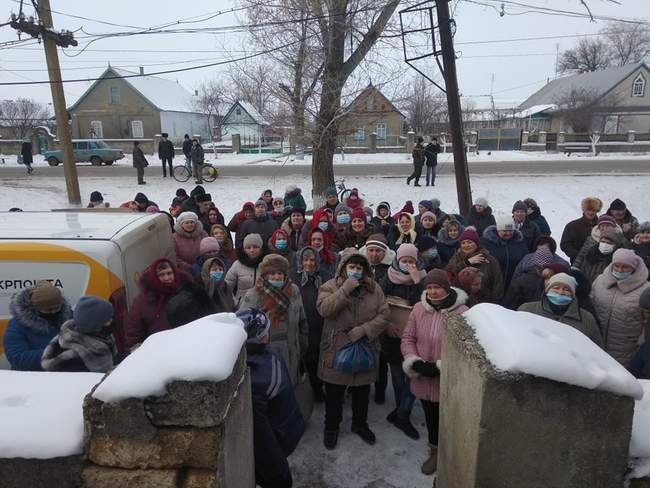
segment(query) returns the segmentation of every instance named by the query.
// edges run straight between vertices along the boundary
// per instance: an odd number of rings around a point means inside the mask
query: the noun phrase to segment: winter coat
[[[586,310],[579,307],[578,301],[575,298],[563,313],[554,311],[552,306],[544,294],[540,299],[522,304],[518,309],[518,311],[531,313],[554,320],[561,323],[566,324],[581,332],[594,342],[594,343],[603,349],[603,341],[597,321],[591,313]]]
[[[568,223],[565,227],[561,238],[560,247],[565,254],[569,257],[572,265],[585,242],[585,241],[591,234],[592,230],[598,223],[597,218],[589,221],[583,214],[583,216]]]
[[[364,246],[367,240],[375,231],[372,227],[367,225],[363,231],[359,233],[354,232],[350,227],[345,231],[341,233],[338,233],[335,239],[335,245],[342,250],[351,247],[358,249]]]
[[[544,278],[534,269],[529,269],[516,278],[513,278],[503,300],[503,306],[512,310],[516,310],[523,304],[536,301],[540,299],[544,293]]]
[[[429,142],[424,149],[424,153],[426,161],[426,165],[430,167],[431,166],[437,166],[437,154],[442,152],[442,148],[438,143],[434,144],[433,142]]]
[[[249,258],[241,249],[236,251],[238,258],[226,273],[225,280],[228,286],[235,294],[235,303],[237,309],[239,307],[240,302],[248,290],[254,287],[257,279],[257,268],[263,257],[263,252],[255,259]]]
[[[284,202],[285,206],[294,208],[295,209],[299,209],[306,210],[307,206],[305,201],[301,193],[301,188],[297,188],[292,191],[285,193]]]
[[[519,263],[529,251],[529,250],[520,231],[515,231],[512,238],[505,240],[501,239],[496,230],[496,226],[491,226],[486,229],[481,240],[482,244],[489,253],[499,262],[505,290],[509,287],[514,271]]]
[[[480,248],[474,253],[466,257],[460,248],[450,260],[445,269],[456,277],[464,267],[472,267],[478,269],[483,275],[481,288],[477,297],[480,303],[486,302],[495,303],[500,303],[504,293],[503,278],[499,262],[484,248]],[[468,259],[479,254],[483,254],[488,261],[480,264],[470,264]]]
[[[380,218],[379,216],[375,216],[371,219],[371,223],[376,231],[381,233],[386,237],[393,226],[397,225],[395,219],[389,215],[384,219]],[[382,223],[385,222],[385,225]]]
[[[402,235],[398,225],[391,227],[387,236],[388,245],[391,249],[396,250],[400,244],[407,243],[416,244],[418,236],[415,230],[415,223],[413,226],[413,235],[414,235],[413,239],[409,233]],[[401,237],[402,239],[399,243],[397,242]],[[413,217],[413,223],[415,220]]]
[[[184,230],[179,223],[175,223],[175,232],[172,237],[174,241],[178,266],[189,270],[200,255],[200,243],[203,238],[208,237],[200,222],[197,222],[194,230],[190,233]]]
[[[601,231],[597,226],[592,228],[590,235],[585,240],[581,248],[572,263],[572,267],[581,269],[583,267],[584,261],[589,251],[595,246],[597,247],[600,242],[601,236]],[[621,228],[617,226],[616,231],[621,235],[622,243],[617,247],[629,247],[629,242],[623,237]]]
[[[616,221],[623,231],[623,234],[626,239],[630,241],[636,236],[639,224],[638,219],[632,215],[628,208],[626,210],[623,219]],[[607,215],[612,216],[611,212],[608,208]]]
[[[307,352],[309,331],[299,287],[293,282],[290,288],[291,292],[290,305],[288,309],[286,318],[270,328],[268,345],[271,350],[282,356],[288,368],[291,381],[293,385],[297,385],[300,374],[300,366]],[[265,306],[263,293],[257,286],[248,290],[241,301],[240,308],[248,307],[268,312]]]
[[[146,168],[149,164],[142,150],[139,146],[134,146],[132,154],[133,166],[135,168]]]
[[[517,227],[521,233],[523,237],[529,252],[534,252],[537,241],[541,234],[539,227],[534,223],[530,219],[526,218],[523,223],[519,224]]]
[[[639,299],[641,295],[650,285],[647,281],[648,277],[648,269],[640,265],[631,276],[623,280],[616,280],[612,274],[612,268],[610,264],[595,281],[592,286],[591,296],[600,324],[606,351],[624,366],[628,364],[638,349],[638,339],[644,331],[646,324],[643,311],[639,306]]]
[[[245,220],[239,227],[236,233],[235,247],[240,249],[243,245],[243,241],[246,235],[256,233],[260,235],[263,242],[267,242],[271,237],[274,231],[279,227],[277,222],[267,214],[259,217],[257,216],[252,219]]]
[[[210,268],[214,262],[218,262],[226,269],[224,259],[218,258],[208,258],[204,263],[201,270],[201,280],[209,297],[211,298],[216,308],[216,313],[231,312],[235,312],[235,303],[232,289],[228,284],[224,277],[219,281],[215,281],[210,278]]]
[[[23,142],[21,148],[21,155],[23,159],[23,164],[28,165],[32,165],[33,163],[33,156],[32,152],[33,150],[31,142]]]
[[[173,143],[169,140],[164,141],[160,140],[158,147],[158,155],[159,159],[173,159],[175,152]]]
[[[197,144],[198,145],[192,145],[190,157],[191,157],[191,162],[194,164],[203,164],[204,162],[204,151],[201,145]]]
[[[325,318],[319,357],[318,376],[325,382],[339,385],[356,386],[369,385],[377,380],[377,369],[353,373],[343,372],[333,368],[333,363],[337,352],[344,346],[349,344],[348,332],[355,327],[361,326],[376,355],[379,353],[379,336],[387,326],[390,315],[383,292],[378,284],[372,279],[369,265],[366,259],[364,266],[364,276],[359,287],[351,289],[343,275],[347,263],[352,255],[362,255],[353,251],[344,254],[339,265],[336,277],[321,286],[317,301],[318,312]]]
[[[423,145],[421,143],[417,143],[412,151],[413,166],[423,166],[425,162],[425,158],[424,149]]]
[[[421,399],[436,402],[440,400],[440,376],[432,378],[422,376],[411,367],[418,360],[435,363],[441,360],[441,350],[442,346],[445,320],[446,316],[460,314],[466,311],[467,294],[459,288],[452,288],[456,294],[456,301],[448,308],[437,311],[426,301],[426,290],[422,293],[420,301],[413,307],[402,336],[401,345],[401,351],[404,357],[403,370],[410,379],[410,389],[414,396]]]
[[[239,230],[241,225],[246,221],[252,219],[246,219],[244,208],[233,215],[227,226],[227,230],[230,232],[237,233]]]
[[[42,371],[41,358],[44,350],[48,344],[58,333],[63,323],[72,317],[72,311],[68,302],[64,299],[61,310],[49,320],[42,316],[32,305],[30,300],[31,294],[31,287],[16,293],[11,300],[9,308],[12,316],[8,323],[3,340],[3,344],[6,357],[10,364],[12,370],[27,371]]]
[[[483,212],[480,213],[476,212],[475,208],[476,207],[472,206],[470,212],[466,217],[467,225],[475,227],[480,237],[483,234],[486,228],[493,225],[497,225],[491,207],[486,207]]]
[[[305,422],[299,407],[287,368],[281,356],[262,344],[247,344],[247,363],[250,373],[252,399],[255,472],[256,484],[264,488],[291,487],[292,478],[287,458],[296,448],[306,428]]]
[[[632,244],[631,248],[644,262],[647,268],[650,269],[650,244],[640,244],[635,240]]]
[[[529,221],[537,226],[541,234],[545,236],[551,236],[551,231],[550,227],[545,217],[541,213],[540,208],[535,208],[532,213],[528,214],[527,219],[525,220]]]
[[[575,266],[581,270],[588,279],[592,282],[600,275],[611,262],[613,257],[613,253],[607,254],[602,254],[599,249],[599,244],[595,243],[588,251],[579,266]]]
[[[628,371],[638,379],[650,380],[650,338],[648,338],[634,356],[627,367]]]
[[[290,218],[292,211],[292,207],[286,207],[279,213],[275,210],[269,212],[269,216],[276,221],[278,229],[280,228],[286,219]]]
[[[290,217],[285,219],[280,226],[280,230],[281,229],[286,232],[289,237],[289,247],[292,251],[297,252],[301,247],[301,241],[303,237],[303,233],[307,233],[309,231],[306,231],[304,225],[298,230],[294,229],[292,225],[291,225]]]
[[[437,237],[437,246],[443,265],[446,265],[459,248],[460,244],[460,236],[464,229],[458,222],[459,228],[459,233],[457,238],[453,239],[448,236],[447,228],[445,227],[441,228]]]
[[[185,139],[183,142],[182,149],[183,153],[187,158],[191,158],[192,141],[189,139]]]
[[[535,253],[532,252],[524,256],[524,258],[520,261],[515,270],[512,279],[514,280],[526,272],[533,267],[532,261]],[[567,269],[570,269],[570,265],[565,259],[561,257],[554,253],[552,256],[554,263],[558,263],[566,265]]]

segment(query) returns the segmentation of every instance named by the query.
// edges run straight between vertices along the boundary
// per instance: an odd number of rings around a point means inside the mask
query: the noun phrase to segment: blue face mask
[[[329,226],[329,222],[319,222],[317,227],[324,231],[326,231],[327,230]]]
[[[337,222],[340,224],[348,224],[351,220],[351,216],[348,214],[342,213],[337,216]]]
[[[363,272],[361,271],[354,271],[347,269],[349,270],[346,270],[348,278],[354,278],[358,280],[361,280],[363,276]]]
[[[275,246],[278,250],[282,250],[286,249],[288,244],[286,240],[276,240],[275,245]]]
[[[623,280],[630,277],[632,273],[633,272],[622,272],[612,271],[612,274],[616,280]]]
[[[398,265],[399,268],[402,272],[407,273],[409,272],[407,264],[403,262],[399,262]]]
[[[546,292],[547,299],[553,304],[559,306],[567,306],[573,301],[573,297],[561,294],[553,291]]]
[[[279,289],[283,287],[285,282],[284,280],[271,280],[269,279],[268,281],[271,286],[275,288]]]
[[[218,281],[222,279],[224,275],[224,272],[222,271],[211,271],[210,274],[210,279],[214,281]]]
[[[425,256],[430,259],[435,259],[438,255],[438,250],[435,248],[433,248],[426,251]]]

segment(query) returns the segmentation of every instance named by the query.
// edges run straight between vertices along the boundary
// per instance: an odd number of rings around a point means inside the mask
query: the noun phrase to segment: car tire
[[[104,161],[104,164],[109,166],[112,165],[113,165],[114,161]]]
[[[49,157],[47,160],[48,164],[53,167],[57,166],[61,163],[60,162],[56,157]]]
[[[102,162],[102,160],[100,157],[96,156],[92,156],[90,159],[91,165],[96,166],[101,166]]]

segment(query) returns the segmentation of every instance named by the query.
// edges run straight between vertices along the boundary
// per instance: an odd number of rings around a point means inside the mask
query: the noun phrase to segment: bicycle
[[[336,187],[339,199],[340,202],[344,202],[346,198],[350,195],[352,191],[351,189],[347,189],[345,185],[345,178],[340,178],[342,179],[335,180],[335,187]]]
[[[177,181],[183,183],[189,180],[192,176],[192,170],[184,164],[173,166],[172,173],[172,177]],[[218,169],[209,163],[204,163],[202,166],[202,177],[203,181],[208,182],[214,182],[219,175]]]

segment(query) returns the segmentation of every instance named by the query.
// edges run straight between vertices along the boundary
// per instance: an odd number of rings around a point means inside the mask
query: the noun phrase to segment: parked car
[[[89,162],[94,166],[99,166],[103,163],[107,165],[112,165],[114,161],[124,158],[123,152],[119,150],[110,147],[104,141],[96,139],[89,139],[85,140],[72,140],[74,158],[75,162]],[[45,159],[50,166],[57,166],[63,161],[62,150],[47,150],[42,153]]]

